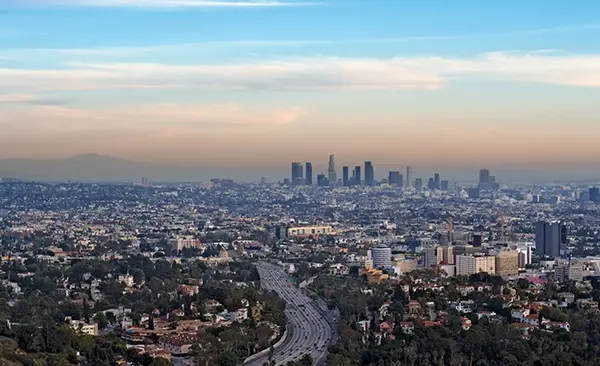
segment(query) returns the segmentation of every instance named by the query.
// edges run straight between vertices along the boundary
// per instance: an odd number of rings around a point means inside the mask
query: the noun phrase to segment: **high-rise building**
[[[496,262],[495,265],[496,270],[496,274],[503,277],[510,277],[518,275],[519,263],[519,254],[517,251],[509,250],[504,250],[497,253],[495,257]]]
[[[434,178],[429,178],[428,183],[428,189],[432,190],[435,189],[435,185]]]
[[[560,253],[561,245],[566,244],[566,227],[559,222],[551,222],[541,221],[536,223],[535,236],[536,234],[536,255],[542,257],[542,256],[559,257]]]
[[[362,181],[361,180],[361,166],[355,166],[354,170],[353,185],[355,185],[360,186]]]
[[[398,179],[398,181],[397,186],[400,187],[404,187],[404,178],[402,174],[399,174]]]
[[[431,268],[436,266],[439,264],[438,259],[437,252],[437,248],[433,247],[426,247],[422,249],[423,257],[423,266],[428,269],[432,269]]]
[[[479,187],[470,187],[467,192],[468,194],[468,198],[472,199],[476,199],[480,198],[480,191]]]
[[[437,263],[452,264],[455,262],[453,250],[455,248],[452,246],[440,246],[436,248],[437,259]]]
[[[443,191],[448,191],[449,189],[449,181],[447,180],[442,180],[440,183],[440,189]]]
[[[456,255],[456,271],[457,275],[469,275],[481,272],[486,272],[489,274],[493,275],[496,273],[495,260],[495,256],[476,256],[468,254],[463,255]]]
[[[322,173],[317,175],[317,185],[320,187],[325,187],[329,185],[329,181],[326,176]]]
[[[343,174],[343,186],[345,187],[349,186],[350,182],[349,181],[349,167],[347,166],[343,166],[342,170]]]
[[[434,189],[440,189],[440,175],[439,173],[435,173],[434,176]]]
[[[306,176],[305,179],[305,184],[309,186],[312,186],[313,184],[313,172],[312,163],[310,162],[306,162],[305,167]]]
[[[415,188],[417,191],[421,191],[423,186],[423,183],[422,178],[416,178],[415,181]]]
[[[303,174],[303,168],[302,163],[298,162],[293,162],[292,165],[291,179],[292,185],[297,186],[301,185],[304,183]]]
[[[407,166],[406,169],[406,187],[409,188],[412,186],[412,180],[411,182],[412,176],[411,177],[412,170],[411,166]]]
[[[365,161],[365,185],[368,186],[373,186],[374,184],[374,169],[373,165],[371,161]]]
[[[482,234],[473,234],[473,238],[472,243],[473,247],[481,247],[482,245],[483,240],[481,239],[483,238]]]
[[[593,188],[589,188],[589,200],[593,202],[600,202],[600,188],[596,187],[591,187]]]
[[[490,181],[490,172],[489,170],[484,168],[485,169],[481,169],[479,175],[479,183],[480,185],[489,183]]]
[[[555,278],[558,282],[573,281],[579,282],[583,280],[583,264],[576,260],[569,260],[568,264],[559,265],[555,270]]]
[[[337,175],[335,165],[334,155],[332,153],[329,157],[328,172],[328,176],[329,184],[334,185],[337,183]]]
[[[393,186],[400,186],[400,179],[401,175],[399,171],[389,171],[388,176],[388,183]]]
[[[377,246],[371,249],[374,268],[391,268],[391,248],[384,246]]]

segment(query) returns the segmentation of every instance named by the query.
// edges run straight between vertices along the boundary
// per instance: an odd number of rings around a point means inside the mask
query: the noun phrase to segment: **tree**
[[[217,366],[235,366],[239,363],[239,359],[235,352],[234,352],[230,350],[225,350],[219,354],[216,361]]]
[[[172,366],[173,364],[172,362],[166,359],[159,357],[153,359],[149,366]]]
[[[93,320],[98,324],[99,329],[104,329],[109,323],[106,316],[103,312],[99,312],[94,316]]]
[[[135,270],[134,268],[132,275],[134,279],[135,284],[139,286],[143,283],[145,282],[146,278],[145,272],[141,269],[140,268],[136,268]]]
[[[312,366],[313,364],[313,360],[310,354],[306,354],[300,359],[299,364],[301,366]]]

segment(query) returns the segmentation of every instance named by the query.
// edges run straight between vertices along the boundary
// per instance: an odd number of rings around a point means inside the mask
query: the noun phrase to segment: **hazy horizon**
[[[342,0],[309,1],[287,0],[272,1],[130,0],[11,0],[0,7],[0,158],[60,158],[92,152],[137,161],[183,166],[233,168],[274,167],[283,173],[293,160],[322,165],[331,152],[338,156],[338,166],[362,164],[366,160],[401,170],[408,164],[428,172],[439,166],[476,172],[482,167],[533,170],[568,176],[573,171],[592,175],[600,160],[600,51],[596,45],[600,32],[600,2],[584,2],[575,9],[568,3],[510,0],[485,4],[468,0],[455,4],[430,1],[410,2]]]
[[[290,177],[291,163],[286,165],[218,166],[159,164],[148,161],[127,160],[126,158],[89,153],[80,155],[60,158],[32,159],[28,158],[0,159],[0,178],[17,178],[42,181],[124,181],[135,182],[144,177],[152,181],[163,182],[206,181],[213,178],[234,179],[241,182],[258,182],[263,176],[270,182],[282,181]],[[506,184],[517,183],[537,183],[557,181],[584,182],[600,182],[600,166],[572,166],[568,169],[558,170],[554,167],[544,166],[531,167],[487,165],[483,166],[411,165],[413,179],[422,178],[424,182],[435,173],[441,174],[441,180],[448,180],[452,182],[477,182],[480,168],[488,168],[500,183]],[[405,176],[406,165],[399,163],[383,163],[372,161],[375,168],[375,176],[377,180],[387,178],[389,170],[397,170]],[[336,157],[336,169],[341,179],[342,167],[346,164],[351,170],[358,164],[364,169],[364,161],[352,162]],[[320,173],[327,174],[327,155],[324,159],[312,160],[314,177]],[[304,164],[308,161],[300,161]]]

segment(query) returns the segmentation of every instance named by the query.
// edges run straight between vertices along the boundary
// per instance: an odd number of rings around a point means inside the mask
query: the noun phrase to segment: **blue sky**
[[[202,165],[212,163],[228,165],[247,165],[257,161],[285,165],[292,160],[324,159],[331,151],[346,159],[421,164],[539,164],[596,161],[600,154],[591,137],[600,132],[600,13],[599,1],[483,1],[325,0],[318,1],[82,0],[5,0],[0,5],[0,128],[8,133],[0,134],[0,157],[29,156],[59,156],[95,152],[142,160]],[[347,143],[361,138],[360,146]]]

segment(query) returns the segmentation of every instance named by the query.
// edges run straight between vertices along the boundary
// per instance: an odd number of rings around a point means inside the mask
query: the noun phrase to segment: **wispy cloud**
[[[600,24],[584,24],[578,25],[555,27],[513,30],[501,32],[439,35],[396,36],[388,37],[339,39],[324,39],[312,40],[308,39],[270,40],[235,40],[203,41],[199,42],[132,46],[99,47],[91,48],[32,48],[0,50],[0,59],[20,59],[30,57],[40,57],[40,55],[92,57],[109,56],[121,57],[128,56],[138,56],[156,54],[170,54],[174,52],[181,52],[192,53],[199,50],[205,50],[209,47],[216,48],[246,47],[251,48],[274,47],[314,47],[334,45],[382,44],[389,43],[437,42],[516,37],[524,37],[539,34],[555,34],[579,32],[600,31]],[[284,4],[293,5],[306,4],[308,3],[289,3]]]
[[[41,97],[33,94],[0,94],[0,104],[23,105],[48,106],[56,106],[60,105],[67,104],[66,101],[50,98]]]
[[[348,58],[318,57],[229,64],[183,65],[147,63],[71,63],[61,70],[0,69],[0,90],[22,93],[34,93],[38,91],[73,90],[100,90],[154,88],[207,88],[273,90],[365,90],[414,89],[438,89],[453,81],[467,78],[488,81],[506,81],[592,87],[600,87],[600,55],[575,55],[546,51],[523,54],[507,52],[488,53],[469,58],[421,57],[375,58]]]
[[[168,131],[172,133],[178,132],[185,133],[201,132],[207,128],[250,128],[260,126],[286,126],[296,122],[307,112],[301,107],[265,108],[251,108],[232,103],[222,104],[145,104],[123,108],[90,109],[66,107],[62,106],[14,105],[6,109],[0,117],[0,122],[5,133],[12,134],[32,133],[32,128],[37,133],[92,133],[96,131],[116,131],[124,128],[130,131],[151,131],[158,133]],[[24,99],[15,97],[15,101]]]
[[[167,8],[190,7],[219,7],[242,8],[296,6],[307,5],[308,3],[293,1],[267,0],[23,0],[22,4],[39,5],[66,6],[108,7],[128,7],[151,8]]]

